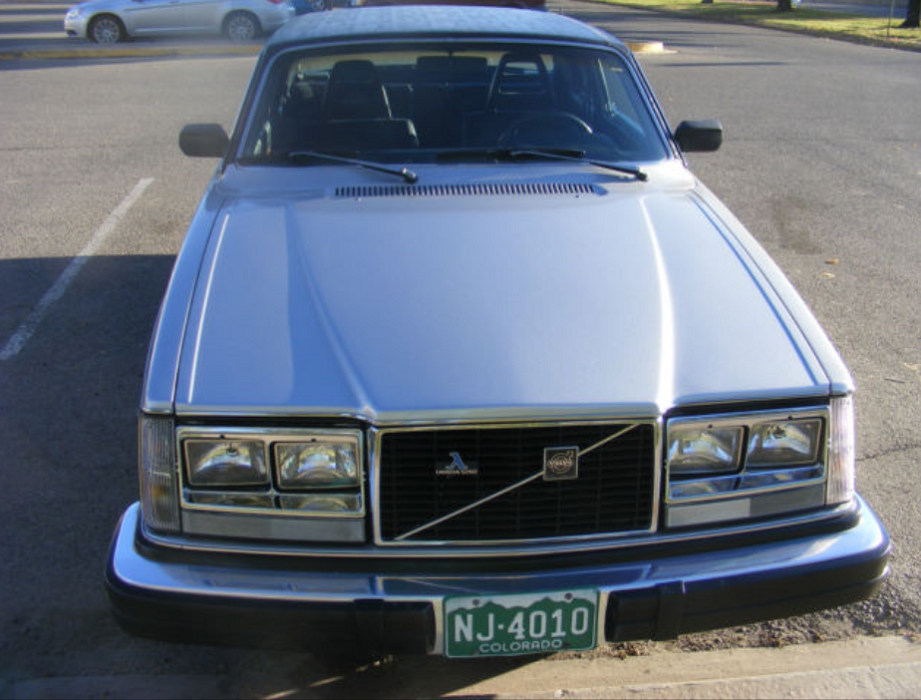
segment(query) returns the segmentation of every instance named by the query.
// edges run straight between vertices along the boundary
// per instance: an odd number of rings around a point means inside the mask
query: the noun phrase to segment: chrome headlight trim
[[[684,527],[783,515],[789,512],[826,507],[830,407],[813,406],[786,410],[774,410],[675,418],[666,422],[666,440],[670,440],[670,431],[705,428],[718,430],[727,427],[740,427],[744,430],[743,447],[738,470],[730,474],[716,472],[676,475],[667,457],[665,463],[665,526],[670,527]],[[792,424],[809,427],[796,436],[814,443],[798,455],[794,452],[789,459],[773,462],[762,454],[753,461],[748,458],[753,445],[759,452],[764,453],[763,441],[758,438]]]
[[[364,432],[359,429],[263,428],[208,426],[181,426],[176,429],[176,440],[180,447],[181,509],[187,511],[247,515],[262,515],[277,518],[330,518],[363,519],[367,512],[364,471]],[[285,488],[278,482],[274,448],[277,443],[309,443],[311,438],[328,442],[338,438],[355,445],[356,467],[356,482],[354,486],[340,489],[344,497],[342,501],[354,504],[354,510],[325,511],[291,507],[291,497],[322,496],[327,499],[336,496],[337,490],[328,488]],[[265,454],[268,476],[264,485],[215,487],[201,488],[190,483],[185,445],[189,441],[209,441],[260,442]],[[256,505],[260,502],[271,503],[269,507]],[[239,499],[241,504],[233,504],[234,499]]]

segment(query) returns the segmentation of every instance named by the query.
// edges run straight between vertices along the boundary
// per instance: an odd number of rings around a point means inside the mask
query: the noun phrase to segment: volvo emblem
[[[436,475],[458,475],[473,476],[478,474],[478,462],[473,462],[465,463],[460,453],[455,451],[448,454],[453,459],[449,462],[436,464]]]
[[[544,449],[543,480],[547,481],[574,480],[578,478],[578,467],[579,447],[551,447]]]

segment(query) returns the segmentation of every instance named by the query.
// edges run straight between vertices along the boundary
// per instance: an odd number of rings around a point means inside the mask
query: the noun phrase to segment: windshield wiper
[[[354,165],[375,171],[400,177],[409,184],[414,184],[419,180],[416,173],[404,167],[400,168],[389,167],[378,163],[347,157],[335,155],[320,151],[302,150],[289,152],[285,155],[288,160],[313,159]]]
[[[468,157],[491,158],[499,160],[517,160],[529,158],[546,159],[587,164],[630,175],[641,181],[647,181],[648,174],[639,168],[622,164],[608,162],[585,157],[585,152],[577,149],[539,149],[517,148],[493,148],[491,149],[461,149],[442,152],[437,156],[437,160],[461,160]]]

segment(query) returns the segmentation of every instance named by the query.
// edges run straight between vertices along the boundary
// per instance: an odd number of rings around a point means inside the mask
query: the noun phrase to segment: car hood
[[[423,197],[409,186],[308,197],[226,198],[217,213],[189,312],[176,386],[175,409],[180,414],[291,415],[355,416],[376,422],[594,416],[657,415],[678,404],[818,396],[829,392],[829,381],[783,299],[756,263],[745,242],[720,222],[697,190],[670,191],[634,184],[574,191],[539,188],[534,191],[434,191]]]

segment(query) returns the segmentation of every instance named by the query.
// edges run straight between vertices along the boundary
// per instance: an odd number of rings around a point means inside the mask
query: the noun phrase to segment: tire
[[[254,40],[260,33],[261,29],[257,18],[253,15],[247,12],[233,12],[226,19],[224,25],[224,31],[225,35],[230,41],[239,42],[246,42]]]
[[[99,44],[114,44],[125,40],[127,36],[124,26],[118,18],[112,15],[100,15],[92,19],[87,30],[87,37],[93,42]]]

